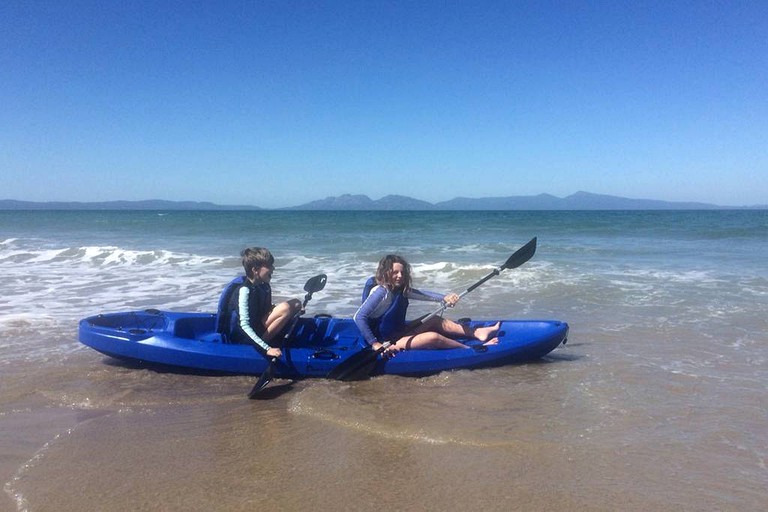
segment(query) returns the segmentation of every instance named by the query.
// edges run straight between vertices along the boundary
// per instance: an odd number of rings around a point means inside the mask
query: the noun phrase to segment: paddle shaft
[[[499,274],[502,269],[497,268],[480,280],[458,295],[460,300],[462,298],[480,286],[493,277]],[[417,325],[409,327],[409,331],[415,327],[422,324],[445,311],[449,306],[444,301],[441,306],[427,316],[422,318]]]
[[[500,274],[504,270],[508,268],[515,268],[521,265],[530,259],[535,252],[537,243],[537,238],[535,237],[510,256],[506,262],[502,266],[495,268],[488,274],[469,287],[459,295],[459,300],[492,278]],[[441,306],[433,312],[425,317],[417,324],[407,329],[410,331],[415,327],[422,324],[430,319],[446,310],[448,306],[444,301]]]

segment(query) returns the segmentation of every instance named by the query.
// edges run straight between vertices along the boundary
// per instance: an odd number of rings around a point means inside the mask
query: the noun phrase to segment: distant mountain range
[[[374,201],[365,195],[346,195],[331,197],[286,209],[297,210],[655,210],[696,209],[716,209],[733,208],[704,203],[686,202],[672,202],[643,199],[634,199],[583,192],[578,192],[564,198],[559,198],[549,194],[542,194],[534,196],[519,196],[472,198],[458,197],[448,201],[439,202],[435,204],[405,196],[390,195]]]
[[[349,195],[334,196],[292,207],[280,208],[274,210],[355,210],[359,211],[382,210],[434,211],[457,210],[662,210],[764,209],[768,209],[768,205],[761,205],[734,207],[694,202],[674,202],[646,199],[635,199],[584,192],[579,192],[563,198],[547,194],[532,196],[519,196],[472,198],[458,197],[448,201],[432,203],[400,195],[389,195],[375,201],[364,195]],[[139,201],[79,202],[34,202],[10,200],[0,200],[0,210],[218,210],[222,211],[245,210],[263,210],[256,206],[230,206],[204,202],[152,200]]]

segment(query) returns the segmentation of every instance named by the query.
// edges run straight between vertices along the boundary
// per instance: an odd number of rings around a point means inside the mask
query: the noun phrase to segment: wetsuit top
[[[262,320],[272,308],[271,286],[267,283],[254,284],[245,279],[235,292],[229,295],[226,314],[229,319],[229,335],[233,343],[253,343],[266,352],[270,347],[261,337],[266,330]]]
[[[369,345],[376,342],[380,339],[392,341],[391,337],[404,329],[406,324],[405,317],[409,299],[437,302],[441,302],[445,296],[434,292],[417,290],[412,288],[406,295],[401,291],[392,291],[381,285],[376,285],[372,278],[367,281],[362,304],[353,317],[356,324],[362,333],[365,340]]]

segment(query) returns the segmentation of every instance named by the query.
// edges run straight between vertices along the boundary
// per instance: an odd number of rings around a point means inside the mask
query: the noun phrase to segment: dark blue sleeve
[[[386,297],[387,291],[384,287],[378,287],[370,294],[357,311],[353,318],[356,324],[363,335],[366,342],[370,345],[378,341],[371,328],[371,323],[372,319],[371,315],[377,307]]]

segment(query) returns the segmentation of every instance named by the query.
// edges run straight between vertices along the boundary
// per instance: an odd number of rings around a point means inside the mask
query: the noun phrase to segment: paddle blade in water
[[[275,358],[272,358],[267,368],[261,375],[259,379],[251,390],[248,394],[248,398],[252,399],[257,398],[259,394],[267,385],[272,379],[274,371]]]
[[[328,374],[327,378],[336,380],[347,381],[366,379],[378,360],[379,351],[375,351],[369,348],[367,348],[351,356],[337,366]]]

